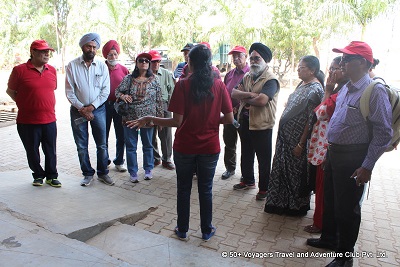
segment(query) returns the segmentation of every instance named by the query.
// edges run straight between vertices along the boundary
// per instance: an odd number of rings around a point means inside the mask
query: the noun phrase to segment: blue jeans
[[[124,136],[124,131],[122,123],[122,117],[118,114],[117,113],[114,108],[114,102],[108,101],[105,102],[106,110],[106,138],[107,148],[108,146],[108,142],[109,134],[111,126],[111,122],[113,121],[116,139],[116,156],[113,162],[116,165],[122,165],[124,162],[124,151],[125,147]]]
[[[137,174],[138,170],[137,154],[138,134],[140,131],[140,136],[142,141],[143,161],[143,167],[145,171],[149,171],[154,168],[153,149],[152,142],[153,132],[153,128],[141,128],[138,132],[136,128],[132,129],[124,126],[124,132],[126,148],[127,167],[128,171],[131,175]]]
[[[97,174],[99,175],[108,174],[107,164],[108,158],[108,153],[106,141],[106,115],[105,106],[103,105],[94,110],[93,109],[94,119],[90,123],[93,137],[96,144],[97,154]],[[93,176],[95,172],[91,165],[89,156],[88,145],[89,134],[88,131],[88,122],[86,122],[76,125],[74,121],[77,118],[81,117],[78,111],[75,107],[71,106],[70,112],[71,118],[71,123],[74,139],[77,147],[78,155],[83,176]]]
[[[212,229],[212,191],[213,179],[219,156],[219,153],[215,154],[184,154],[174,151],[174,161],[176,166],[177,182],[177,213],[178,217],[177,221],[177,225],[180,232],[187,232],[189,228],[190,204],[190,199],[193,177],[193,170],[196,170],[197,176],[199,201],[200,207],[200,213],[201,229],[202,233],[210,233]]]

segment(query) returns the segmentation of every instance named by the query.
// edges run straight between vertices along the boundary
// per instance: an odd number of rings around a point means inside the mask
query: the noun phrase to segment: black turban
[[[272,58],[272,53],[270,49],[265,45],[261,43],[253,43],[250,48],[249,50],[249,54],[251,54],[253,50],[254,51],[258,52],[262,58],[263,58],[266,63],[270,62]]]

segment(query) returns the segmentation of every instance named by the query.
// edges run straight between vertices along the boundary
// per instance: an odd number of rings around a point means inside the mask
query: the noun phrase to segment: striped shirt
[[[368,118],[372,126],[372,139],[369,138],[369,128],[367,123],[363,117],[360,110],[360,99],[363,92],[372,81],[368,74],[367,74],[358,81],[351,85],[351,81],[344,85],[338,94],[336,106],[335,110],[329,124],[328,137],[328,142],[341,145],[354,144],[364,144],[370,142],[367,155],[362,165],[365,169],[372,170],[376,162],[383,153],[390,142],[392,135],[392,130],[391,126],[392,116],[391,107],[386,89],[381,84],[377,84],[372,92],[370,100],[370,110]]]

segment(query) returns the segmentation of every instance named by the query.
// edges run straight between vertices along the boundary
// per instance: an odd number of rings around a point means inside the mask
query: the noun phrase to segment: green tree
[[[66,72],[65,71],[65,64],[66,43],[68,24],[68,17],[70,10],[70,5],[67,0],[54,0],[53,5],[54,13],[54,17],[57,47],[57,51],[61,54],[61,65],[62,73]]]
[[[321,18],[334,18],[337,20],[342,20],[361,26],[361,40],[364,40],[366,28],[372,21],[380,15],[388,11],[393,5],[397,0],[334,0],[326,1],[318,0],[313,2],[318,6],[318,10]]]
[[[277,61],[276,66],[280,72],[287,73],[290,69],[294,70],[294,67],[298,60],[303,56],[309,54],[313,41],[313,29],[311,17],[309,17],[308,9],[308,5],[306,1],[298,0],[293,0],[285,1],[275,0],[272,15],[273,15],[271,25],[267,28],[268,36],[268,41],[274,54],[274,56]]]

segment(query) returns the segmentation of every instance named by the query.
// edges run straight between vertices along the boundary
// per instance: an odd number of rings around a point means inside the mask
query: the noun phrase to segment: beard
[[[84,59],[89,60],[93,60],[95,56],[95,53],[91,51],[86,51],[88,52],[83,52],[83,55]]]
[[[267,65],[266,63],[263,63],[259,64],[252,64],[250,67],[250,72],[253,76],[257,76],[262,73],[265,69]]]

